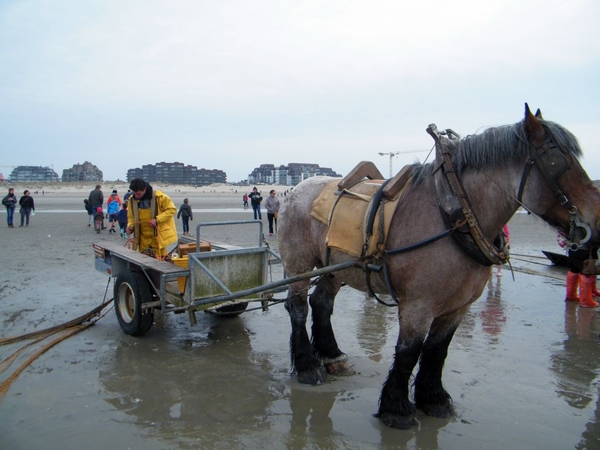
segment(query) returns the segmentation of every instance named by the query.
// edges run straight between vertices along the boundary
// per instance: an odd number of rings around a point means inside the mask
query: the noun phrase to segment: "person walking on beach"
[[[274,229],[273,226],[273,222],[275,222],[275,233],[277,230],[277,222],[278,214],[280,207],[280,202],[276,195],[276,191],[271,189],[269,196],[265,202],[265,207],[267,211],[268,222],[269,226],[269,236],[273,236]]]
[[[35,210],[34,201],[30,194],[30,190],[25,190],[24,195],[20,198],[19,202],[20,208],[20,227],[27,226],[28,228],[30,215]]]
[[[566,279],[566,296],[565,301],[570,302],[578,302],[580,307],[587,308],[596,308],[600,304],[594,300],[594,295],[600,294],[597,289],[596,284],[596,275],[587,275],[583,273],[585,260],[594,258],[597,253],[597,247],[590,250],[580,248],[576,250],[568,248],[568,260],[567,265],[569,270]],[[559,235],[559,244],[562,247],[569,245],[564,236]]]
[[[84,203],[84,207],[86,210],[88,214],[88,227],[91,227],[93,220],[94,211],[93,210],[90,202],[89,199],[84,199],[83,201]]]
[[[248,196],[250,200],[252,207],[254,215],[254,220],[255,220],[259,219],[257,220],[262,220],[261,210],[260,209],[260,205],[262,201],[262,197],[260,193],[257,189],[258,188],[254,187],[252,192]]]
[[[120,208],[122,201],[119,195],[118,196],[118,192],[115,188],[115,190],[113,190],[110,197],[108,198],[107,202],[107,206],[108,208],[108,204],[113,201],[116,200]]]
[[[14,228],[13,223],[14,213],[18,199],[14,193],[14,188],[9,188],[8,194],[3,198],[2,203],[6,208],[7,214],[7,224],[9,228]]]
[[[120,235],[124,238],[128,237],[127,236],[126,230],[128,218],[127,204],[128,205],[127,201],[124,201],[121,206],[121,210],[119,210],[118,215],[118,221],[120,229]]]
[[[191,205],[190,207],[188,198],[185,198],[177,214],[177,220],[181,217],[183,226],[183,235],[189,235],[189,221],[193,219],[193,215]]]
[[[244,192],[243,199],[243,206],[245,210],[248,209],[248,195],[245,193]]]
[[[109,216],[109,222],[110,226],[109,233],[116,233],[116,229],[115,226],[118,222],[118,216],[120,204],[120,200],[121,199],[117,200],[117,195],[115,190],[109,199],[108,198],[107,212]]]
[[[97,184],[95,189],[90,192],[88,199],[94,212],[95,215],[98,207],[102,207],[104,202],[104,197],[103,193],[101,189],[101,185]],[[103,221],[101,229],[105,229]]]
[[[167,246],[177,242],[177,231],[175,221],[177,210],[170,197],[161,191],[155,189],[147,182],[140,178],[132,180],[129,187],[133,193],[128,202],[128,215],[127,234],[133,233],[132,249],[147,254],[153,254],[159,259],[164,259],[167,253]]]

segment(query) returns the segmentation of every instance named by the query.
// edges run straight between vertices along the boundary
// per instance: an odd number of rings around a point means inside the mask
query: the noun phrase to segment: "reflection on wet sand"
[[[594,413],[594,418],[586,424],[584,432],[582,434],[582,440],[574,447],[578,450],[585,450],[589,449],[600,448],[600,392],[598,389],[595,394],[596,398],[596,403]]]
[[[488,283],[488,290],[487,297],[483,302],[483,306],[480,315],[482,322],[482,330],[488,337],[488,342],[491,344],[498,344],[498,337],[501,333],[502,329],[506,323],[506,317],[503,303],[501,299],[502,285],[501,278],[492,275]]]
[[[598,345],[598,334],[594,329],[597,322],[597,314],[595,310],[587,308],[579,308],[577,303],[565,302],[564,330],[566,334],[565,340],[560,344],[556,345],[551,356],[551,369],[557,373],[557,382],[556,393],[561,397],[571,406],[578,409],[583,409],[593,400],[594,392],[592,382],[596,379],[598,370],[598,363],[600,356],[600,349]]]
[[[501,298],[502,290],[502,279],[492,274],[487,286],[487,296],[478,300],[467,314],[463,320],[457,332],[458,336],[471,338],[475,332],[478,323],[477,316],[481,321],[481,328],[486,337],[487,343],[494,345],[499,343],[499,338],[505,325],[507,320],[504,303]]]
[[[359,317],[357,338],[360,346],[363,349],[370,359],[376,362],[381,362],[382,358],[382,351],[387,341],[388,335],[388,328],[394,325],[397,337],[397,308],[380,305],[374,298],[365,294],[362,303],[363,310]],[[387,301],[391,302],[391,297],[387,296],[381,296]],[[390,317],[394,323],[390,325]]]
[[[580,308],[577,303],[565,302],[564,330],[566,335],[564,341],[554,346],[552,355],[550,369],[557,373],[557,381],[556,392],[559,397],[564,399],[570,407],[580,410],[585,409],[596,398],[594,418],[586,424],[582,439],[576,448],[581,449],[600,448],[600,402],[597,385],[598,373],[598,361],[600,360],[598,312],[594,309],[586,308]]]
[[[288,449],[300,449],[310,447],[315,441],[315,437],[319,437],[318,444],[324,448],[336,448],[333,422],[330,416],[331,410],[336,400],[338,393],[334,391],[330,392],[324,392],[320,390],[300,389],[293,387],[290,391],[287,397],[292,413],[289,433],[286,444]]]
[[[252,433],[248,433],[248,443],[243,433],[238,432],[243,429],[253,430],[269,428],[269,405],[282,394],[272,382],[272,369],[269,362],[251,354],[250,340],[242,320],[213,318],[207,332],[189,334],[173,343],[165,340],[165,336],[158,336],[154,339],[135,339],[124,337],[119,343],[107,366],[100,371],[100,379],[112,396],[106,399],[112,406],[135,419],[135,424],[146,429],[148,433],[166,441],[179,442],[186,440],[201,442],[204,448],[222,447],[227,442],[234,448],[243,445],[251,445]],[[239,431],[227,437],[213,431],[217,426],[229,422]]]

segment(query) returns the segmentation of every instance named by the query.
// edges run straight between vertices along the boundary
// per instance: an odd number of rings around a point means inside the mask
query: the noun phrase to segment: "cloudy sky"
[[[387,177],[390,159],[378,153],[405,152],[393,159],[394,171],[416,160],[424,161],[433,142],[424,130],[430,122],[466,136],[489,127],[518,122],[523,116],[524,103],[542,110],[544,117],[568,127],[578,138],[585,152],[583,164],[592,179],[600,179],[600,30],[600,3],[596,0],[406,1],[168,0],[0,0],[0,172],[8,176],[13,165],[51,165],[58,174],[75,164],[90,160],[104,172],[104,180],[125,179],[127,169],[161,161],[182,163],[226,171],[230,182],[242,181],[259,164],[317,163],[345,175],[360,160],[373,160]]]

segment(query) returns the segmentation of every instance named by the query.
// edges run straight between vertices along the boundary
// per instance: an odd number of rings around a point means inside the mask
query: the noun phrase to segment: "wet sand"
[[[475,303],[451,344],[443,381],[454,401],[457,417],[446,421],[418,414],[419,427],[404,432],[387,428],[371,415],[376,412],[380,390],[391,364],[398,328],[395,309],[385,307],[347,287],[338,295],[333,322],[341,349],[347,353],[357,375],[334,379],[315,387],[301,385],[291,376],[288,350],[289,320],[283,306],[273,306],[266,312],[251,312],[229,319],[198,313],[198,325],[191,326],[186,315],[155,315],[155,325],[144,338],[123,335],[112,310],[94,326],[57,345],[32,363],[12,386],[0,406],[0,449],[121,449],[260,448],[269,449],[336,448],[485,449],[600,448],[599,397],[600,325],[597,312],[563,302],[565,270],[550,266],[539,250],[559,251],[553,231],[531,216],[518,213],[510,223],[515,281],[506,267],[500,279],[493,275],[482,298]],[[0,302],[1,337],[12,336],[62,323],[86,312],[102,302],[108,278],[95,270],[91,243],[98,237],[87,225],[81,193],[50,194],[36,197],[37,214],[28,228],[6,229],[4,214],[0,214],[1,265]],[[193,230],[200,221],[251,219],[252,211],[241,209],[241,194],[172,192],[177,207],[185,195],[194,209]],[[254,244],[254,232],[220,228],[206,231],[207,238]],[[2,360],[19,346],[0,347]],[[119,236],[105,234],[100,238],[120,241]],[[275,239],[266,239],[276,249]]]

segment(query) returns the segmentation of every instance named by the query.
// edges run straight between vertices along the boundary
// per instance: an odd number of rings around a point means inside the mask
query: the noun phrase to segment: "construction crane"
[[[379,152],[380,157],[381,156],[388,156],[389,154],[389,177],[391,178],[393,175],[393,166],[392,162],[393,158],[394,157],[400,154],[406,154],[413,153],[426,152],[429,150],[410,150],[408,151],[386,152]]]

